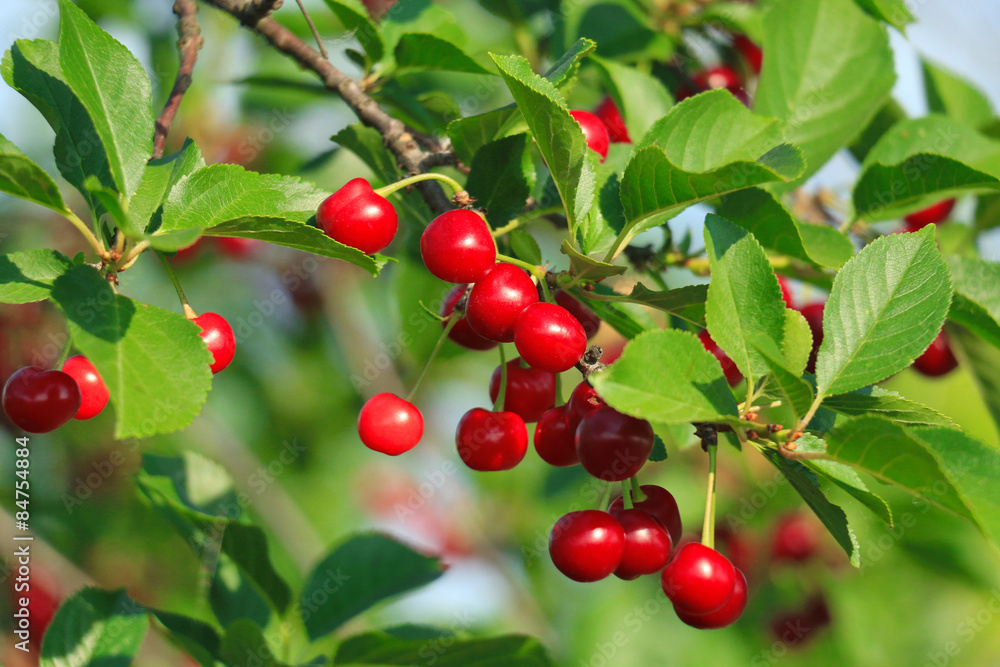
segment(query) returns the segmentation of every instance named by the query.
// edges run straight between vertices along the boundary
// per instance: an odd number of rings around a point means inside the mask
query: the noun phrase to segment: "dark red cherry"
[[[101,412],[107,404],[110,396],[108,388],[93,364],[84,355],[76,355],[67,359],[63,365],[62,371],[70,376],[77,382],[81,396],[81,405],[74,419],[85,420],[93,418]]]
[[[493,412],[480,408],[474,408],[465,413],[457,425],[456,442],[459,456],[469,468],[479,471],[492,471],[509,470],[521,462],[527,451],[527,429],[523,419],[513,412]]]
[[[606,481],[620,481],[633,476],[642,468],[652,451],[654,440],[654,433],[649,422],[619,412],[606,405],[583,418],[576,431],[576,448],[582,466],[593,476]]]
[[[485,350],[494,348],[499,343],[484,338],[474,331],[469,324],[467,318],[463,316],[457,321],[448,334],[449,339],[468,349],[477,350]],[[446,295],[441,307],[440,314],[443,318],[449,317],[457,304],[466,293],[468,285],[460,284],[454,286]],[[446,322],[442,322],[442,328],[446,328]]]
[[[8,379],[3,391],[2,401],[5,412],[12,422],[22,430],[32,433],[48,433],[62,426],[77,414],[81,405],[81,397],[80,390],[75,380],[65,372],[57,370],[47,371],[37,367],[30,366],[19,369]]]
[[[246,259],[252,256],[259,247],[263,245],[263,242],[256,239],[236,237],[215,237],[214,240],[221,253],[234,259]]]
[[[317,224],[331,238],[345,245],[356,248],[367,254],[372,254],[381,250],[389,245],[395,236],[398,226],[397,214],[392,204],[385,198],[375,193],[368,181],[362,178],[356,178],[349,181],[320,204],[317,213]]]
[[[803,307],[800,311],[807,322],[813,337],[812,345],[812,349],[807,363],[806,370],[811,373],[815,373],[816,369],[816,362],[820,346],[823,340],[823,316],[825,305],[823,302],[814,302]]]
[[[614,143],[632,143],[628,134],[627,128],[618,108],[612,98],[606,96],[595,111],[595,115],[603,122],[607,130],[610,141]]]
[[[909,215],[904,218],[907,230],[912,232],[921,229],[929,224],[936,224],[944,222],[948,217],[953,209],[956,202],[956,199],[947,199],[916,212]]]
[[[718,360],[723,371],[725,377],[730,386],[735,386],[744,378],[735,363],[715,342],[711,337],[706,329],[699,332],[698,336],[706,350],[713,354]]]
[[[600,154],[600,161],[604,162],[608,154],[610,141],[608,131],[603,122],[595,115],[585,111],[579,110],[574,110],[569,113],[580,125],[589,148]]]
[[[583,510],[568,513],[558,520],[552,530],[549,542],[550,557],[557,569],[570,579],[580,582],[593,582],[604,578],[614,572],[621,562],[625,548],[625,532],[618,520],[606,512],[595,510]]]
[[[455,209],[441,214],[426,227],[421,237],[420,246],[422,258],[428,270],[437,277],[448,282],[461,283],[476,283],[492,270],[496,261],[496,247],[488,225],[481,216],[472,211],[464,209]]]
[[[734,568],[735,576],[735,583],[731,597],[724,603],[722,607],[712,612],[701,614],[692,613],[678,607],[674,604],[675,611],[681,621],[690,626],[699,629],[716,629],[725,627],[735,622],[742,614],[746,607],[748,595],[746,578],[740,570]]]
[[[234,334],[228,322],[221,316],[215,313],[205,313],[191,320],[202,329],[200,334],[208,349],[212,353],[213,361],[210,365],[211,370],[214,375],[223,370],[230,364],[234,357],[236,344]]]
[[[946,334],[943,329],[930,345],[913,363],[913,368],[922,374],[931,377],[939,377],[947,374],[958,366],[958,361],[951,349]]]
[[[369,449],[393,456],[404,453],[416,445],[422,437],[424,426],[422,414],[413,404],[391,393],[384,392],[371,397],[361,409],[358,419],[358,432],[361,440]]]
[[[510,264],[500,263],[474,285],[469,295],[466,311],[466,316],[470,325],[475,332],[488,339],[500,342],[514,342],[515,324],[525,308],[539,301],[536,285],[525,271]]]
[[[672,547],[671,537],[664,525],[642,509],[634,508],[611,512],[623,527],[625,534],[625,549],[621,562],[614,573],[619,579],[631,580],[643,575],[659,572],[667,563]]]
[[[600,318],[592,311],[575,298],[562,290],[556,290],[554,294],[555,301],[558,305],[563,307],[579,321],[585,332],[588,339],[592,338],[597,332],[600,326],[601,322]]]
[[[676,611],[688,614],[705,615],[721,609],[734,594],[737,579],[736,570],[727,558],[715,550],[700,543],[692,542],[681,547],[664,569],[661,576],[661,585],[665,594],[673,603]]]
[[[805,644],[818,632],[830,624],[832,619],[828,605],[822,595],[814,595],[808,599],[802,607],[779,614],[772,618],[769,624],[770,631],[776,639],[788,646],[795,648]]]
[[[549,409],[540,416],[534,435],[534,446],[541,459],[551,465],[559,467],[570,466],[579,463],[575,445],[575,428],[571,427],[567,418],[568,404]]]
[[[516,348],[526,362],[533,367],[553,373],[559,373],[574,367],[586,351],[587,337],[579,321],[564,308],[556,304],[544,302],[538,302],[529,306],[522,311],[515,325],[514,340]]]
[[[798,512],[784,515],[777,523],[773,534],[771,551],[773,560],[800,562],[810,559],[818,550],[820,534],[818,527],[810,517]]]
[[[605,405],[604,401],[598,396],[596,391],[587,381],[583,381],[575,387],[568,402],[568,408],[567,415],[568,423],[574,434],[581,420],[586,416]]]
[[[681,540],[683,527],[676,500],[670,492],[658,485],[641,485],[641,490],[646,497],[643,501],[634,502],[634,507],[645,511],[663,524],[670,534],[672,541],[675,545]],[[608,511],[614,514],[624,509],[624,503],[620,494],[610,505]]]
[[[733,38],[733,45],[735,49],[746,61],[753,72],[759,74],[762,67],[763,53],[760,47],[745,35],[739,34]]]
[[[555,374],[531,367],[522,367],[520,358],[515,358],[507,363],[507,389],[505,393],[504,410],[517,414],[526,422],[537,422],[544,412],[553,407],[556,395]],[[491,377],[489,387],[491,400],[495,402],[498,398],[501,381],[501,370],[498,365]]]

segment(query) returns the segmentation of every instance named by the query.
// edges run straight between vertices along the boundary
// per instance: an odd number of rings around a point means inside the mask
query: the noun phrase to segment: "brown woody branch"
[[[267,16],[256,18],[257,14],[250,10],[254,0],[203,0],[209,4],[234,16],[246,27],[260,35],[278,50],[295,60],[301,67],[318,75],[326,88],[338,94],[351,108],[363,123],[379,131],[388,147],[405,171],[416,174],[423,171],[422,164],[428,153],[423,150],[401,121],[390,116],[380,108],[377,102],[366,94],[358,82],[336,68],[318,52],[289,30]],[[424,181],[415,185],[430,208],[437,214],[452,208],[448,198],[436,181]]]
[[[155,125],[153,158],[159,158],[163,156],[167,136],[183,97],[192,82],[192,74],[203,40],[197,18],[197,0],[176,0],[172,9],[178,17],[178,49],[180,60],[177,76],[168,100]]]

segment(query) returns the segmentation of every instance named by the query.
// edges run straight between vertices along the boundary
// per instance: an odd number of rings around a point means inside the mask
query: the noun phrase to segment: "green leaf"
[[[825,334],[817,359],[818,394],[825,396],[845,393],[878,382],[910,365],[927,347],[936,336],[947,314],[952,289],[947,267],[934,241],[934,226],[928,226],[919,232],[885,236],[868,245],[841,270],[834,282],[832,292],[824,310],[823,329]]]
[[[959,431],[941,428],[921,428],[913,431],[935,458],[944,474],[954,486],[977,526],[995,547],[1000,547],[1000,496],[996,493],[1000,463],[1000,450],[987,446]]]
[[[187,654],[203,667],[215,667],[215,661],[220,658],[219,652],[221,639],[215,629],[210,625],[197,619],[160,610],[151,609],[147,610],[161,623],[166,630],[166,637],[172,643]]]
[[[785,311],[780,288],[763,250],[752,234],[715,214],[709,214],[705,221],[704,238],[712,276],[708,291],[706,310],[706,322],[712,338],[731,358],[743,374],[751,381],[768,373],[768,365],[752,344],[754,338],[762,335],[777,343],[784,339]]]
[[[832,227],[798,221],[773,194],[758,188],[751,188],[725,195],[716,208],[719,215],[742,227],[753,234],[764,248],[794,258],[828,268],[839,268],[854,255],[854,247],[849,238]]]
[[[813,339],[811,329],[808,323],[799,311],[786,307],[781,350],[784,360],[784,367],[797,377],[801,377],[808,363],[812,350]]]
[[[612,291],[600,290],[586,293],[586,299],[607,302],[614,302],[633,303],[654,308],[696,324],[701,322],[704,317],[704,306],[707,300],[709,286],[704,284],[686,286],[669,290],[656,292],[649,289],[641,283],[636,283],[631,292],[627,295],[618,294]],[[588,306],[593,304],[588,300]]]
[[[515,256],[520,259],[534,265],[541,265],[543,260],[541,250],[536,240],[528,232],[523,229],[518,228],[513,230],[509,233],[508,238],[512,250]]]
[[[902,426],[876,416],[860,416],[841,421],[825,438],[828,446],[826,455],[829,459],[850,465],[857,470],[869,474],[881,482],[895,485],[917,497],[967,518],[972,518],[952,484],[943,473],[936,459],[921,442]]]
[[[788,460],[775,450],[760,450],[765,458],[780,471],[822,522],[848,556],[851,563],[855,568],[860,566],[859,546],[856,537],[848,524],[847,517],[842,509],[828,500],[821,490],[813,472],[797,461]]]
[[[596,177],[595,190],[597,197],[595,204],[577,227],[577,239],[584,254],[606,254],[625,225],[620,198],[620,174],[610,159],[602,163],[598,161],[596,153],[587,158],[592,163]],[[613,158],[613,154],[608,155]]]
[[[449,11],[442,6],[428,0],[399,0],[386,15],[381,27],[381,34],[385,48],[385,54],[382,59],[385,66],[391,66],[393,58],[388,54],[394,54],[398,44],[404,35],[417,33],[432,34],[461,48],[465,46],[466,36]]]
[[[396,161],[386,148],[381,134],[376,129],[365,126],[359,123],[349,125],[333,136],[332,140],[354,153],[385,183],[392,183],[399,179],[401,173]]]
[[[70,259],[55,251],[44,249],[26,251],[0,255],[0,303],[18,304],[39,301],[49,298],[54,281],[74,266]]]
[[[768,182],[793,180],[803,171],[804,163],[797,148],[783,143],[781,123],[774,119],[763,119],[751,113],[727,91],[715,90],[694,96],[677,105],[648,131],[637,145],[623,175],[620,194],[629,232],[625,241],[695,203]]]
[[[57,186],[49,175],[2,135],[0,135],[0,191],[41,205],[62,213],[67,210]]]
[[[143,238],[150,224],[159,227],[162,205],[176,184],[183,178],[204,167],[205,163],[199,147],[188,137],[179,151],[168,156],[150,161],[147,165],[138,188],[129,202],[126,223],[121,227],[128,236],[134,239]]]
[[[431,658],[436,667],[548,667],[553,665],[541,643],[536,638],[512,635],[481,639],[458,639],[448,636],[416,638],[402,638],[383,631],[376,631],[354,636],[344,641],[338,648],[333,665],[412,665],[426,663]]]
[[[317,255],[348,261],[364,269],[373,275],[377,275],[388,259],[380,255],[369,256],[356,249],[335,241],[320,230],[302,222],[278,218],[262,218],[236,220],[214,226],[203,231],[204,236],[217,236],[255,239],[312,253]]]
[[[602,74],[605,82],[605,88],[621,114],[631,139],[635,140],[643,136],[650,127],[667,113],[674,104],[673,98],[660,80],[650,74],[617,62],[594,56],[591,59]]]
[[[904,426],[940,426],[948,428],[956,428],[955,423],[949,418],[924,405],[877,386],[870,386],[845,394],[827,397],[823,402],[823,407],[848,416],[856,416],[868,414],[879,416]]]
[[[410,33],[401,36],[395,48],[395,56],[397,67],[401,70],[405,69],[428,70],[441,70],[477,74],[494,75],[456,45],[446,40],[430,34],[418,33]]]
[[[309,638],[314,641],[331,633],[347,621],[381,601],[409,591],[429,583],[441,576],[443,568],[439,560],[421,554],[386,536],[378,534],[366,534],[353,537],[338,547],[321,561],[308,577],[301,594],[301,604],[312,611],[304,621]]]
[[[124,46],[101,29],[80,9],[68,0],[60,0],[59,59],[65,81],[87,111],[107,156],[111,174],[119,192],[127,198],[137,189],[147,161],[152,154],[154,126],[151,102],[151,85],[142,65]]]
[[[544,78],[551,82],[555,87],[562,87],[575,78],[584,58],[592,54],[596,47],[596,42],[581,36],[544,74]]]
[[[595,178],[591,163],[587,159],[589,152],[581,127],[571,116],[559,92],[552,83],[533,72],[527,60],[519,56],[503,56],[491,54],[501,73],[549,169],[564,206],[571,237],[578,222],[584,218],[593,202]]]
[[[764,30],[763,51],[766,55],[754,104],[754,112],[786,120],[785,139],[801,148],[808,168],[796,179],[796,184],[822,167],[834,154],[858,135],[887,100],[895,80],[893,58],[886,30],[857,6],[853,0],[776,0],[768,4],[763,16]]]
[[[627,339],[631,340],[645,331],[660,329],[659,325],[645,308],[637,304],[629,303],[627,298],[623,299],[611,289],[600,283],[595,283],[595,292],[589,292],[580,299],[606,323]],[[597,300],[609,297],[609,301]]]
[[[371,63],[376,63],[382,60],[384,53],[384,45],[378,29],[370,19],[366,8],[356,0],[325,0],[327,6],[336,16],[346,30],[352,31],[364,49]]]
[[[96,140],[97,132],[84,107],[65,82],[60,65],[58,45],[45,40],[19,40],[5,55],[0,69],[6,82],[32,103],[43,115],[56,134],[53,150],[57,168],[66,180],[83,194],[91,208],[98,208],[96,203],[83,185],[88,176],[97,176],[101,183],[108,187],[115,187],[104,147]]]
[[[907,117],[906,112],[895,99],[890,98],[873,117],[858,137],[848,146],[848,150],[859,162],[863,162],[869,153],[881,137],[894,125]]]
[[[124,590],[106,591],[93,588],[85,588],[66,600],[57,612],[44,636],[40,659],[41,667],[127,667],[133,663],[147,633],[149,620],[141,606],[129,598]]]
[[[805,466],[821,477],[826,479],[836,485],[855,498],[887,524],[891,526],[893,522],[891,509],[886,501],[878,495],[870,491],[865,483],[857,472],[847,464],[826,460],[808,460],[803,462]],[[801,442],[808,434],[798,440],[801,447]],[[823,441],[818,441],[822,443],[824,450],[826,445]]]
[[[575,276],[592,280],[599,280],[607,277],[624,274],[629,267],[622,265],[617,265],[591,258],[581,253],[572,246],[568,240],[564,240],[560,248],[561,252],[569,257],[571,266]]]
[[[119,193],[110,188],[103,186],[95,176],[88,176],[84,183],[84,187],[90,192],[93,197],[111,217],[115,226],[120,227],[127,224],[127,216],[125,212],[126,204]]]
[[[739,1],[723,1],[712,3],[703,7],[701,11],[689,18],[702,24],[715,25],[721,24],[731,33],[742,33],[759,45],[763,39],[763,26],[761,12],[758,6]]]
[[[1000,143],[946,117],[932,115],[924,118],[901,121],[886,132],[866,157],[852,196],[856,217],[869,221],[892,219],[923,208],[941,199],[971,191],[980,192],[1000,190]]]
[[[954,288],[954,295],[949,318],[971,330],[1000,349],[1000,263],[992,262],[983,259],[954,256],[946,256],[946,261],[950,270]]]
[[[786,362],[780,351],[772,340],[762,335],[758,335],[751,340],[753,347],[765,364],[773,380],[779,391],[779,395],[785,404],[792,409],[796,422],[807,412],[813,401],[813,394],[811,386],[799,376],[792,373],[785,366]]]
[[[485,208],[487,220],[495,228],[499,228],[521,214],[536,180],[535,169],[528,149],[528,138],[526,134],[518,134],[485,144],[477,152],[470,165],[470,171],[465,185],[468,192],[477,199],[477,207]]]
[[[222,659],[228,667],[280,667],[273,652],[264,636],[261,628],[249,619],[242,619],[234,622],[227,629],[222,641],[220,652]]]
[[[611,367],[589,377],[599,394],[614,408],[627,414],[661,424],[689,423],[695,421],[724,421],[735,417],[737,413],[735,401],[716,358],[706,351],[699,340],[693,334],[676,330],[648,331],[635,337],[625,348],[621,356]]]
[[[628,0],[578,0],[574,2],[559,5],[558,14],[561,30],[568,37],[578,36],[592,40],[597,43],[597,52],[603,57],[629,61],[667,61],[674,52],[675,40],[664,31],[650,26],[650,18],[642,6]]]
[[[923,75],[930,112],[943,114],[962,124],[978,129],[987,127],[995,117],[991,103],[984,93],[967,81],[944,68],[927,61],[922,60]]]
[[[998,428],[1000,428],[1000,350],[984,341],[976,335],[961,327],[948,326],[949,343],[962,363],[963,368],[968,369],[973,378],[985,404]]]
[[[210,354],[199,334],[201,329],[183,316],[115,294],[109,284],[92,266],[77,266],[63,273],[52,285],[51,296],[65,316],[73,345],[92,362],[107,385],[116,414],[115,434],[118,439],[147,437],[186,428],[200,411],[211,385]]]
[[[906,26],[915,20],[903,0],[854,0],[858,5],[873,17],[889,24],[901,31],[905,31]]]

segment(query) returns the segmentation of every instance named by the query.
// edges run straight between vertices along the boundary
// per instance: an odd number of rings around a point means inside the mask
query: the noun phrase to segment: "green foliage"
[[[68,599],[59,609],[45,635],[39,663],[44,667],[86,667],[97,665],[108,667],[128,667],[135,658],[148,630],[149,620],[143,609],[123,591],[104,591],[93,588],[85,588]]]
[[[48,174],[26,156],[10,141],[0,134],[0,191],[34,202],[60,212],[67,210],[57,186]]]

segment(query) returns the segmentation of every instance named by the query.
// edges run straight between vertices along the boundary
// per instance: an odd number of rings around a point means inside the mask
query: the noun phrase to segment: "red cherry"
[[[585,111],[579,110],[574,110],[569,113],[581,126],[588,147],[596,152],[600,155],[602,164],[608,155],[610,139],[608,131],[603,122],[595,115]]]
[[[575,429],[571,427],[567,418],[569,404],[547,410],[539,417],[534,436],[534,446],[541,459],[553,466],[564,467],[579,463],[575,445]]]
[[[735,386],[741,381],[743,376],[736,365],[711,337],[706,329],[699,332],[698,336],[706,350],[713,354],[719,362],[722,368],[725,377],[730,386]]]
[[[421,236],[420,247],[423,260],[428,270],[437,277],[448,282],[461,283],[474,283],[480,281],[496,264],[496,247],[488,225],[482,217],[470,210],[456,209],[441,214],[428,225]]]
[[[611,512],[621,524],[625,533],[625,549],[621,562],[614,573],[619,579],[632,580],[642,575],[652,574],[661,570],[667,563],[672,547],[672,541],[669,533],[662,523],[642,509],[633,508]]]
[[[769,623],[770,629],[774,637],[789,647],[798,647],[805,643],[817,632],[830,624],[831,620],[830,612],[823,595],[817,595],[810,598],[802,608],[798,609],[775,616]]]
[[[539,302],[526,307],[518,318],[515,327],[515,345],[522,358],[533,367],[553,373],[560,373],[574,367],[586,351],[587,343],[587,336],[579,321],[564,308],[553,303]]]
[[[703,89],[727,89],[731,91],[739,90],[742,85],[739,75],[731,68],[725,65],[720,65],[697,73],[693,76],[693,80]]]
[[[212,373],[215,374],[225,369],[230,364],[234,357],[236,344],[234,334],[228,322],[221,316],[215,313],[205,313],[191,320],[202,329],[201,336],[213,357],[213,361],[210,366]]]
[[[447,336],[456,343],[468,349],[477,350],[485,350],[494,348],[499,343],[487,339],[481,336],[472,329],[467,318],[463,316],[455,324]],[[444,318],[450,316],[458,302],[466,293],[468,285],[460,284],[454,286],[447,294],[441,306],[440,315]],[[446,323],[442,321],[442,328],[446,328]]]
[[[523,368],[519,357],[507,362],[507,389],[505,393],[504,410],[517,414],[526,422],[537,422],[542,414],[554,405],[556,393],[555,374],[531,367]],[[501,370],[499,365],[492,374],[489,386],[491,400],[495,402],[498,398],[501,381]]]
[[[584,469],[593,476],[606,481],[620,481],[636,475],[648,458],[654,445],[654,433],[649,422],[619,412],[608,406],[604,406],[583,418],[578,427],[575,436],[577,452]]]
[[[77,414],[81,405],[81,397],[80,390],[75,380],[65,372],[57,370],[46,371],[38,367],[30,366],[20,369],[10,376],[3,390],[2,402],[6,414],[14,424],[23,430],[32,433],[47,433],[63,425]]]
[[[99,373],[90,361],[84,355],[76,355],[67,359],[63,365],[62,371],[72,377],[76,382],[79,388],[81,396],[81,404],[79,410],[75,416],[76,420],[85,420],[93,418],[101,412],[107,404],[109,399],[109,391]]]
[[[931,377],[937,377],[945,375],[953,370],[958,366],[958,362],[948,343],[948,338],[943,329],[930,345],[913,363],[913,368],[922,374]]]
[[[570,428],[574,434],[581,420],[588,415],[605,405],[604,401],[598,396],[596,391],[588,382],[584,381],[575,387],[568,402],[567,420]]]
[[[602,121],[606,128],[610,141],[614,143],[632,143],[628,134],[627,128],[618,108],[612,98],[606,96],[595,111],[595,115]]]
[[[772,541],[771,553],[773,560],[800,562],[810,559],[816,552],[819,546],[819,532],[814,522],[806,515],[796,512],[782,517],[778,522],[775,528]]]
[[[223,254],[236,259],[245,259],[251,256],[260,245],[261,241],[249,238],[231,237],[215,237],[214,240],[218,248]]]
[[[788,308],[795,309],[793,295],[787,279],[783,276],[779,275],[777,278],[782,297],[787,309]]]
[[[762,67],[763,53],[760,47],[746,36],[742,34],[737,34],[733,40],[733,45],[736,50],[746,61],[754,73],[759,74]]]
[[[811,331],[813,339],[812,348],[807,364],[806,370],[811,373],[815,373],[816,367],[816,362],[820,346],[823,340],[823,315],[825,304],[822,302],[814,302],[803,307],[800,311],[807,322]]]
[[[727,603],[734,593],[737,579],[736,572],[730,561],[717,551],[700,543],[694,542],[682,546],[662,572],[661,583],[664,592],[673,603],[676,611],[688,614],[709,614],[720,609]]]
[[[553,563],[559,571],[572,580],[580,582],[593,582],[607,577],[620,565],[625,549],[625,532],[620,522],[608,513],[596,510],[583,510],[568,513],[558,520],[552,530],[549,542],[549,552]]]
[[[742,614],[746,607],[748,594],[746,578],[740,570],[734,568],[735,575],[735,582],[732,594],[728,601],[723,604],[721,608],[705,614],[696,614],[678,608],[675,602],[675,611],[681,621],[690,626],[699,629],[716,629],[725,627],[735,622]]]
[[[469,294],[466,315],[470,325],[475,332],[490,340],[501,342],[514,342],[515,324],[525,308],[539,301],[536,285],[524,270],[510,264],[500,263],[475,284]]]
[[[358,419],[358,432],[361,440],[369,449],[393,456],[397,456],[413,448],[420,440],[423,434],[424,426],[422,414],[413,404],[393,394],[384,392],[371,397],[361,409]]]
[[[392,204],[385,198],[374,192],[368,181],[362,178],[356,178],[349,181],[320,204],[317,213],[317,223],[329,237],[345,245],[356,248],[367,254],[373,254],[387,247],[395,236],[398,226],[397,214]]]
[[[170,259],[171,263],[182,264],[191,261],[197,257],[201,252],[204,246],[205,240],[205,236],[197,240],[193,243],[183,248],[177,250],[175,254]]]
[[[676,500],[670,492],[658,485],[642,485],[640,488],[646,497],[644,501],[634,502],[634,507],[642,510],[649,514],[662,523],[668,531],[673,543],[677,544],[682,538],[682,524]],[[624,503],[620,494],[610,505],[608,511],[614,514],[624,509]]]
[[[496,471],[513,469],[524,457],[527,450],[527,429],[523,419],[513,412],[493,412],[480,408],[474,408],[465,413],[457,425],[456,440],[459,456],[468,467],[478,471]]]
[[[945,221],[953,209],[956,202],[956,199],[947,199],[909,215],[904,218],[907,230],[913,232],[921,229],[929,224],[937,224]]]
[[[556,290],[554,294],[555,303],[564,308],[579,321],[585,332],[588,339],[592,338],[597,332],[601,324],[601,320],[596,314],[575,298],[569,294],[561,290]]]

